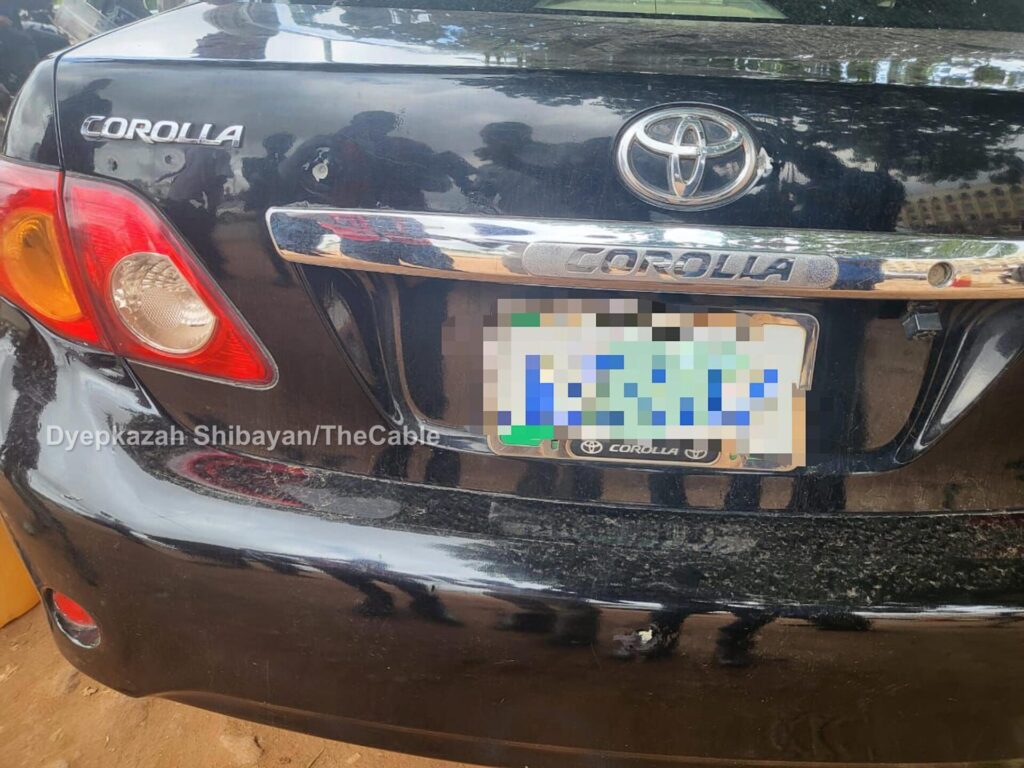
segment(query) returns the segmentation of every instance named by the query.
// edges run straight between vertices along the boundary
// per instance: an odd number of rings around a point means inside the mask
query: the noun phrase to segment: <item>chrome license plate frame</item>
[[[674,466],[777,472],[806,466],[806,396],[811,387],[820,326],[811,314],[712,308],[682,310],[641,299],[505,299],[486,320],[484,339],[484,430],[490,450],[501,455],[667,467]],[[571,410],[573,401],[591,405],[593,409]],[[649,377],[643,361],[651,359]]]

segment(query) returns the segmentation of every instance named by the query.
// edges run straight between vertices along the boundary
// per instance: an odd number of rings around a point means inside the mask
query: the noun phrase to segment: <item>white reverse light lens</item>
[[[164,255],[152,253],[135,253],[121,259],[113,269],[110,280],[111,298],[120,318],[129,331],[147,345],[163,352],[181,355],[198,351],[212,338],[216,324],[216,317],[196,293],[170,259]]]

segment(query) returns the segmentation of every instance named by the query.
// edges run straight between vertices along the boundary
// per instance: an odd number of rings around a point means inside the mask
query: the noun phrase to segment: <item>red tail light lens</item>
[[[254,385],[268,385],[274,380],[274,369],[262,347],[213,282],[163,220],[148,204],[126,189],[93,180],[70,177],[65,178],[65,200],[72,243],[82,263],[95,304],[104,308],[105,326],[114,350],[127,358],[209,377]]]
[[[92,315],[89,299],[69,246],[60,199],[60,174],[52,170],[0,161],[0,293],[57,333],[73,340],[93,345],[101,345],[101,332]]]
[[[252,386],[266,386],[274,382],[275,369],[268,354],[211,278],[161,216],[143,198],[116,184],[65,176],[56,171],[0,160],[0,293],[30,313],[48,327],[69,338],[109,349],[129,359],[191,374]]]

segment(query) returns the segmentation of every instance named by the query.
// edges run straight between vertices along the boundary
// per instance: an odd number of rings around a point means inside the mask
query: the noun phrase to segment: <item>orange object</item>
[[[61,206],[61,175],[59,171],[0,160],[0,295],[22,308],[51,329],[74,340],[102,347],[98,325],[88,312],[85,290],[74,261]]]
[[[0,628],[26,612],[38,602],[39,596],[16,550],[8,532],[4,525],[0,522]]]

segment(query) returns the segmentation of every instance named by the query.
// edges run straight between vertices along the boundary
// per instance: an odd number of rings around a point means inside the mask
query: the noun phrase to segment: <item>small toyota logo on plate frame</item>
[[[771,161],[752,129],[742,117],[727,110],[707,105],[680,104],[656,109],[636,115],[624,128],[617,139],[615,154],[617,169],[621,179],[630,191],[647,202],[671,209],[697,211],[718,207],[734,201],[749,191],[756,181],[771,172]]]

